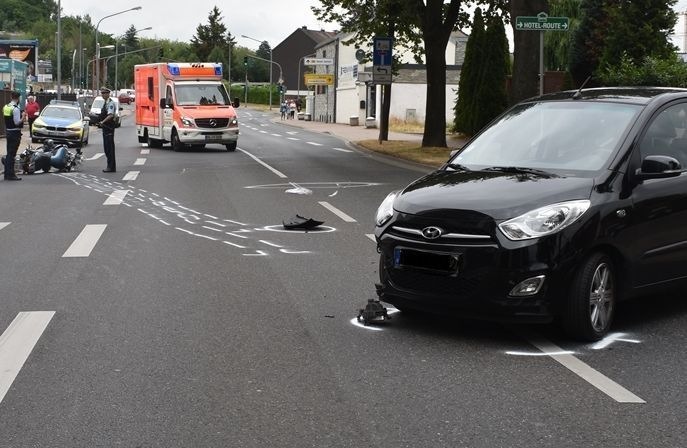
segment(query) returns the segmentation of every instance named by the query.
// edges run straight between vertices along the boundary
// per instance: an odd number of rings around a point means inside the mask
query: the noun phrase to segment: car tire
[[[236,150],[237,146],[237,142],[232,142],[225,145],[228,152],[233,152]]]
[[[177,130],[173,130],[172,132],[171,143],[172,149],[176,152],[182,151],[184,149],[184,145],[181,142],[178,136]]]
[[[573,279],[562,318],[564,328],[568,335],[576,339],[584,341],[598,341],[606,335],[612,323],[615,309],[617,287],[615,270],[612,260],[608,255],[601,253],[594,253],[579,268]]]

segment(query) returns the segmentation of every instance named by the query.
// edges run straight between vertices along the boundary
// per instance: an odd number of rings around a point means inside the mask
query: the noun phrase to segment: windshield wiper
[[[446,167],[456,170],[459,170],[467,172],[472,171],[472,170],[463,165],[455,163],[447,163]]]
[[[503,167],[499,166],[495,166],[493,167],[486,168],[482,171],[497,171],[506,173],[525,174],[534,174],[543,177],[559,177],[552,173],[542,170],[532,168],[511,166],[505,166]]]

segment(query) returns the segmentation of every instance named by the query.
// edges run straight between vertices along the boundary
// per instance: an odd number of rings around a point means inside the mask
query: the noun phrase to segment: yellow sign
[[[334,74],[304,74],[305,84],[309,86],[316,85],[334,85]]]

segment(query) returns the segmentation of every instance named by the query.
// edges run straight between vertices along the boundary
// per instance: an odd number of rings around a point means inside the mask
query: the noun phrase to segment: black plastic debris
[[[391,319],[387,312],[387,308],[384,307],[379,300],[373,299],[369,299],[364,309],[360,309],[357,318],[358,322],[362,321],[365,326],[372,323],[385,321]]]
[[[304,217],[297,214],[295,216],[283,221],[283,228],[290,230],[310,230],[322,225],[325,221],[318,221],[311,218]]]

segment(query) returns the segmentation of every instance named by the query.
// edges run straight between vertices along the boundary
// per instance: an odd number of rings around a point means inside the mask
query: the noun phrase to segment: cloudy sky
[[[115,35],[123,33],[132,25],[138,29],[152,27],[152,30],[140,32],[140,37],[161,38],[179,41],[189,41],[195,33],[198,25],[208,23],[208,17],[213,7],[217,6],[223,16],[223,22],[240,46],[256,49],[260,43],[240,37],[246,35],[262,41],[266,41],[274,48],[298,27],[305,26],[309,29],[323,29],[330,31],[337,29],[336,25],[317,21],[309,6],[320,6],[319,0],[193,0],[189,1],[173,0],[122,0],[114,2],[101,2],[90,0],[60,0],[64,15],[76,16],[89,14],[94,25],[106,16],[141,5],[141,10],[127,12],[103,19],[97,31]]]

